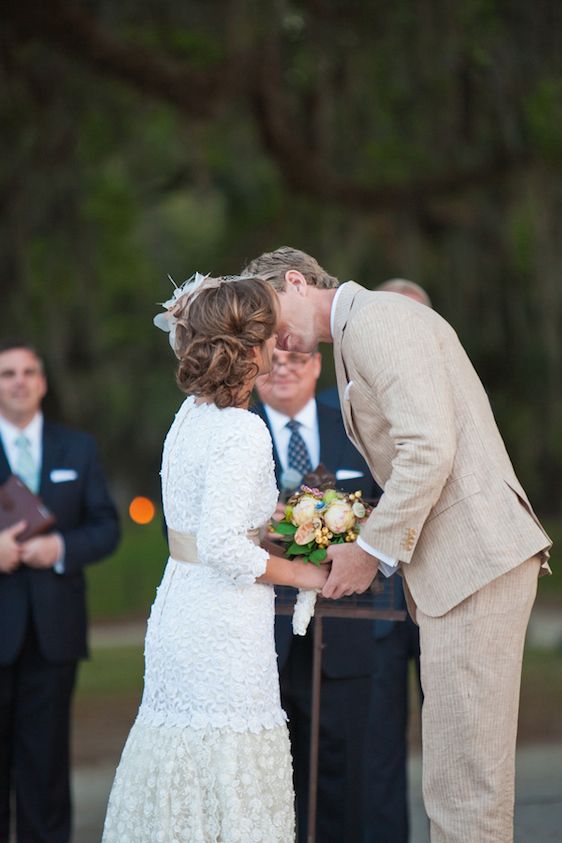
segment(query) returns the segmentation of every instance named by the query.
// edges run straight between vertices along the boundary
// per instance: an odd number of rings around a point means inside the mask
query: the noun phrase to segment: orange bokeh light
[[[129,514],[132,521],[138,524],[143,525],[150,523],[153,519],[155,514],[155,507],[152,501],[148,498],[141,496],[136,496],[131,502],[129,508]]]

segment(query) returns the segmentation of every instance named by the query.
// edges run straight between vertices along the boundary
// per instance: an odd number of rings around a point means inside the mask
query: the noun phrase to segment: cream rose
[[[291,519],[293,525],[298,527],[314,520],[316,513],[316,506],[317,500],[313,497],[309,495],[304,495],[293,508]]]
[[[323,514],[323,519],[326,526],[332,533],[343,533],[350,529],[355,523],[355,517],[350,505],[347,501],[337,500],[329,504],[326,510]]]
[[[297,530],[294,536],[295,543],[302,546],[307,544],[315,538],[315,533],[316,529],[313,522],[308,522],[301,525]]]

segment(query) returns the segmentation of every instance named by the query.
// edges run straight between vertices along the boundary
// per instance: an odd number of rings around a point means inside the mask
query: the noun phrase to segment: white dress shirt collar
[[[343,282],[345,283],[339,285],[337,289],[334,297],[332,303],[330,314],[330,332],[333,340],[334,337],[335,325],[335,314],[338,300],[342,289],[347,282]]]
[[[278,434],[286,425],[289,420],[293,418],[300,423],[302,427],[309,429],[314,429],[317,425],[317,413],[316,400],[312,397],[303,408],[293,417],[287,415],[276,410],[268,405],[264,405],[265,410],[272,430],[274,434]]]
[[[306,444],[313,467],[317,466],[320,460],[320,443],[316,400],[312,398],[293,418],[301,424],[299,431]],[[288,458],[288,447],[291,433],[286,426],[291,417],[278,411],[267,405],[263,405],[271,429],[272,437],[281,465],[282,470],[286,470]]]

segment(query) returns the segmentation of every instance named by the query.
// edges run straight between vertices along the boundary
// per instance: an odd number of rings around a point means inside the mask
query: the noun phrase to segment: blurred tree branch
[[[95,17],[77,6],[58,0],[8,0],[5,6],[5,20],[11,23],[16,38],[42,43],[85,65],[95,72],[106,75],[130,85],[139,92],[173,104],[189,116],[209,119],[228,95],[233,95],[238,80],[244,73],[238,62],[226,63],[204,72],[191,68],[187,63],[164,57],[143,46],[118,39],[100,24]]]
[[[470,164],[444,160],[426,174],[416,174],[400,181],[378,179],[375,184],[343,174],[326,153],[326,143],[322,144],[322,131],[314,123],[323,102],[329,99],[330,93],[321,91],[322,77],[304,100],[304,114],[300,114],[291,101],[283,71],[279,19],[274,13],[261,15],[267,21],[265,38],[254,42],[244,50],[235,48],[219,62],[203,70],[194,68],[185,60],[160,53],[108,31],[95,15],[63,0],[8,0],[4,11],[17,40],[37,41],[79,62],[94,72],[122,81],[140,93],[175,106],[185,117],[209,121],[228,105],[237,103],[253,113],[265,148],[276,162],[287,183],[293,190],[324,201],[328,200],[358,210],[382,210],[408,206],[421,207],[430,201],[502,180],[506,174],[527,167],[533,160],[533,153],[522,143],[508,145],[501,135],[484,150],[478,150]],[[463,64],[458,81],[468,97],[467,68]],[[323,15],[333,26],[341,27],[339,14]],[[324,4],[315,2],[307,5],[316,13],[324,9]],[[241,13],[242,7],[235,4],[230,11],[233,17]],[[465,113],[461,122],[466,127]]]
[[[530,156],[526,150],[510,151],[504,148],[498,150],[484,161],[471,168],[444,168],[441,173],[426,177],[410,179],[407,184],[386,184],[375,186],[341,178],[315,148],[302,140],[307,135],[301,130],[294,131],[298,121],[287,102],[281,78],[281,68],[276,44],[270,42],[265,52],[264,66],[253,90],[254,108],[265,146],[277,161],[287,181],[294,189],[319,199],[333,201],[358,210],[375,210],[395,209],[405,205],[416,207],[432,199],[439,199],[460,191],[501,180],[506,173],[530,163]]]
[[[155,482],[161,439],[177,400],[172,383],[170,349],[149,326],[156,302],[167,297],[166,271],[181,278],[197,268],[233,272],[255,254],[286,241],[315,254],[332,273],[374,285],[395,274],[413,278],[428,288],[439,311],[455,325],[484,380],[516,464],[533,498],[554,513],[562,506],[562,290],[560,286],[562,189],[558,174],[562,144],[561,3],[548,0],[535,7],[526,0],[464,0],[460,3],[363,0],[16,0],[5,0],[0,28],[0,207],[5,223],[0,229],[1,333],[26,335],[48,354],[52,397],[64,420],[98,430],[123,486]]]

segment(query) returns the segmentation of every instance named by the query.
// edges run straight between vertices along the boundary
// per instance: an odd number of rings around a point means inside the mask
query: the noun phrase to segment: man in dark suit
[[[93,438],[44,420],[40,409],[47,387],[41,359],[33,348],[22,342],[0,345],[0,484],[13,472],[43,499],[56,518],[55,530],[18,544],[15,550],[11,534],[3,543],[9,552],[0,556],[0,842],[7,843],[10,832],[10,793],[15,792],[17,843],[68,843],[71,836],[71,812],[69,778],[69,743],[70,707],[78,660],[87,656],[84,565],[101,560],[115,549],[119,536],[117,513],[107,490]]]
[[[324,623],[319,769],[317,839],[323,843],[361,843],[366,813],[364,794],[366,760],[364,750],[368,718],[374,645],[371,620],[326,619]],[[364,461],[346,437],[339,410],[317,403],[314,397],[321,366],[320,353],[304,354],[285,352],[275,349],[271,374],[258,380],[257,389],[261,402],[255,409],[268,425],[272,434],[277,480],[281,490],[288,467],[303,473],[321,463],[336,476],[338,487],[348,491],[362,490],[365,497],[379,497],[379,492]],[[279,663],[282,703],[288,715],[293,756],[298,819],[298,841],[302,843],[307,839],[307,823],[312,663],[312,638],[311,627],[305,637],[293,636],[290,616],[276,616],[275,635]]]

